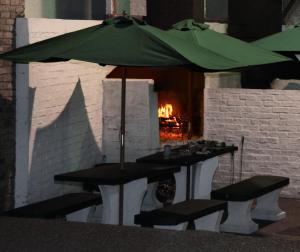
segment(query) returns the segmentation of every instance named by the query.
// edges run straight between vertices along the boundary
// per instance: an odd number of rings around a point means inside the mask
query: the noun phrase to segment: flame
[[[167,118],[171,117],[173,112],[173,108],[171,104],[167,104],[164,106],[160,106],[158,110],[158,116],[161,117]]]

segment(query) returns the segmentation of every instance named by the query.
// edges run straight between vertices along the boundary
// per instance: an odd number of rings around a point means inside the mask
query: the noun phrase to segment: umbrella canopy
[[[221,33],[216,32],[210,29],[208,25],[200,23],[198,23],[191,19],[187,19],[173,25],[167,32],[169,34],[185,40],[193,42],[199,46],[236,61],[243,65],[251,66],[252,65],[258,65],[286,61],[290,59],[280,55],[264,49],[258,47],[251,44]]]
[[[129,66],[165,66],[194,64],[203,68],[215,70],[247,66],[234,60],[205,48],[191,44],[176,38],[159,29],[149,25],[144,22],[134,18],[126,16],[122,16],[103,21],[102,24],[59,36],[26,46],[0,55],[0,59],[5,59],[14,61],[19,63],[36,62],[45,62],[62,61],[72,59],[97,63],[106,65]]]
[[[295,27],[282,32],[276,33],[253,42],[251,43],[255,45],[272,51],[281,52],[300,52],[300,26],[296,25]]]

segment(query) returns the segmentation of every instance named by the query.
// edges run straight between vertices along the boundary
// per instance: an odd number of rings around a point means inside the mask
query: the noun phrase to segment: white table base
[[[141,179],[135,180],[128,183],[124,184],[124,193],[123,216],[123,225],[134,225],[134,216],[140,212],[142,201],[146,192],[147,188],[147,181],[146,177]],[[101,223],[106,224],[115,224],[115,225],[119,224],[119,197],[120,185],[98,185],[101,192],[103,204],[103,208],[102,219]]]
[[[256,207],[252,210],[251,214],[253,219],[259,219],[264,220],[277,221],[282,219],[286,217],[286,213],[281,210],[278,205],[279,196],[280,194],[281,188],[280,188],[262,196],[258,198],[257,197],[257,202]]]
[[[175,180],[176,186],[175,195],[173,200],[173,204],[181,202],[186,200],[186,185],[187,171],[187,167],[185,166],[181,166],[181,168],[180,172],[174,173]]]
[[[251,214],[251,209],[253,201],[254,200],[248,200],[250,201],[237,202],[229,201],[228,204],[228,216],[225,222],[220,226],[220,230],[225,232],[229,232],[245,234],[250,234],[258,230],[258,224],[252,221]]]
[[[193,181],[194,187],[193,198],[196,199],[209,199],[211,198],[210,193],[211,195],[213,177],[218,166],[219,162],[217,157],[215,157],[206,160],[202,162],[198,162],[197,164],[193,166],[194,168],[194,183]]]
[[[203,230],[215,232],[220,232],[220,224],[222,217],[224,211],[222,210],[223,211],[218,211],[211,214],[207,215],[195,220],[194,222],[195,224],[195,229],[198,230]]]
[[[163,207],[163,204],[157,199],[156,194],[157,189],[159,182],[155,182],[148,184],[147,191],[145,196],[143,200],[141,210],[144,211],[149,211]]]

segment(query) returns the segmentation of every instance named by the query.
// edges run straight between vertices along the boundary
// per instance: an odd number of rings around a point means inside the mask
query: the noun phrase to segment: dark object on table
[[[143,226],[151,227],[154,225],[177,225],[184,222],[189,222],[204,216],[208,215],[217,211],[225,210],[227,206],[227,203],[223,201],[211,200],[202,200],[198,199],[196,200],[191,200],[178,203],[162,208],[153,210],[148,212],[143,212],[135,216],[135,224],[139,224]]]
[[[195,143],[197,144],[184,145],[171,149],[171,154],[166,158],[163,152],[158,152],[154,154],[142,157],[135,160],[139,163],[158,163],[163,164],[186,165],[192,165],[198,162],[207,160],[216,156],[222,155],[228,153],[232,153],[238,150],[238,148],[234,146],[223,146],[222,142],[219,147],[215,144],[218,142],[211,143],[207,145],[205,140],[205,144]]]
[[[7,211],[2,214],[5,215],[17,217],[38,218],[52,219],[53,218],[62,217],[73,212],[83,209],[90,206],[101,204],[102,202],[100,194],[82,193],[72,193],[53,198],[43,201],[35,203],[14,209]]]

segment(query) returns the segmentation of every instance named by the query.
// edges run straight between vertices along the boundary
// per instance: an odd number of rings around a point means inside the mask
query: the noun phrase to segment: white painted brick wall
[[[17,111],[28,105],[28,114],[17,113],[17,134],[20,139],[29,137],[28,141],[17,140],[16,191],[15,195],[16,206],[62,194],[77,188],[54,183],[53,175],[79,169],[87,168],[96,163],[102,161],[102,79],[111,71],[113,67],[101,67],[96,64],[74,61],[59,63],[32,63],[27,66],[18,64],[17,93]],[[21,33],[19,45],[31,43],[44,39],[100,23],[96,21],[86,21],[43,19],[19,19],[17,32]],[[26,93],[32,98],[23,99]],[[18,86],[22,87],[22,92],[18,91]]]
[[[127,80],[126,89],[126,119],[125,152],[125,160],[128,162],[133,162],[138,158],[157,151],[160,146],[159,139],[159,125],[157,113],[158,108],[157,97],[157,93],[154,92],[153,80]],[[119,141],[120,127],[121,81],[114,79],[108,79],[103,81],[103,151],[106,157],[106,162],[119,162]]]
[[[243,157],[243,169],[242,178],[246,178],[258,174],[269,174],[273,175],[286,176],[290,178],[290,185],[284,189],[282,195],[287,197],[300,198],[300,94],[298,91],[284,90],[262,90],[240,89],[205,89],[205,122],[204,130],[205,138],[224,141],[230,144],[234,144],[240,147],[241,137],[245,137]],[[222,157],[220,162],[220,166],[214,179],[214,187],[217,188],[228,184],[230,173],[230,155]],[[240,165],[240,149],[235,156],[235,161],[236,181],[238,181]]]

